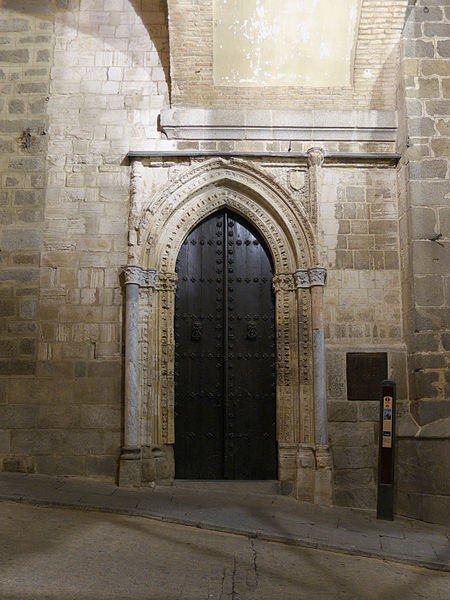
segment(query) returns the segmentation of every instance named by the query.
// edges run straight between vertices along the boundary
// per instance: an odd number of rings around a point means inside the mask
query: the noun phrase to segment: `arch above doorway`
[[[272,283],[275,294],[276,364],[276,427],[278,447],[278,471],[280,479],[287,482],[293,493],[304,499],[314,499],[314,472],[318,464],[315,452],[317,433],[314,420],[313,369],[313,340],[310,286],[319,285],[311,278],[317,262],[317,247],[314,228],[314,203],[310,197],[306,207],[269,173],[244,160],[216,158],[189,165],[185,164],[159,165],[157,172],[137,161],[133,162],[129,230],[130,263],[153,275],[151,284],[140,286],[136,334],[138,338],[136,361],[137,396],[134,421],[138,439],[140,467],[136,476],[141,482],[173,478],[174,408],[174,308],[177,280],[175,266],[180,247],[190,232],[207,216],[223,208],[227,208],[242,216],[261,234],[273,257],[274,275]],[[122,458],[124,478],[126,460],[136,460],[136,455],[124,452]],[[156,179],[170,181],[166,185],[155,186]]]

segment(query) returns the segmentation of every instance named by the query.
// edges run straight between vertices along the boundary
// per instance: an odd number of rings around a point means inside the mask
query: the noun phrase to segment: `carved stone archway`
[[[323,483],[316,485],[319,470],[329,471],[328,448],[313,416],[319,414],[314,392],[314,348],[323,354],[323,328],[321,348],[314,331],[312,319],[321,305],[321,294],[310,290],[321,290],[325,277],[325,270],[315,266],[317,259],[314,229],[310,215],[271,177],[250,163],[240,160],[213,159],[185,168],[172,183],[153,194],[150,169],[135,160],[132,171],[130,221],[129,225],[130,265],[125,271],[128,305],[132,314],[127,313],[126,366],[125,438],[121,461],[119,483],[138,485],[152,481],[173,478],[174,408],[174,305],[176,285],[175,263],[182,243],[192,229],[207,216],[225,206],[245,217],[263,236],[272,254],[275,271],[273,282],[276,300],[276,404],[279,477],[290,491],[302,499],[317,500],[317,494],[326,502]]]

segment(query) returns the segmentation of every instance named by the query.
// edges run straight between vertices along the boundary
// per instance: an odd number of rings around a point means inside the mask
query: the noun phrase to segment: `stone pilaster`
[[[323,313],[323,289],[326,279],[326,268],[316,266],[311,268],[297,270],[294,274],[296,286],[301,289],[310,289],[311,309],[314,397],[314,423],[315,445],[302,445],[299,449],[297,461],[297,496],[302,499],[312,499],[319,504],[332,504],[332,483],[331,458],[330,449],[327,443],[327,411],[325,381],[326,380],[324,338]]]
[[[119,477],[119,485],[138,486],[141,482],[141,450],[139,442],[139,405],[138,382],[138,328],[139,306],[139,287],[154,287],[156,271],[152,269],[145,269],[137,265],[129,265],[124,270],[124,277],[126,289],[125,324],[125,387],[124,410],[124,441],[120,458]]]

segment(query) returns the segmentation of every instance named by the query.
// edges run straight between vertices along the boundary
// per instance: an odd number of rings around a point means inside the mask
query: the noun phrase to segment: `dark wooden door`
[[[269,252],[259,233],[239,215],[223,210],[212,215],[199,224],[186,239],[180,251],[177,262],[178,281],[175,309],[175,466],[177,478],[196,479],[276,479],[274,301],[271,284],[273,270]]]

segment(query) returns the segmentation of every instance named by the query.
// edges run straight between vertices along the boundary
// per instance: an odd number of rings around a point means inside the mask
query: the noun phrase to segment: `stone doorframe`
[[[273,288],[275,293],[276,329],[276,406],[279,478],[289,492],[300,499],[331,504],[331,460],[327,443],[323,323],[323,287],[326,277],[325,269],[317,266],[317,248],[314,225],[317,217],[310,214],[272,177],[245,160],[215,158],[184,166],[174,181],[153,194],[152,170],[136,159],[132,164],[129,225],[129,265],[123,270],[126,290],[124,439],[119,470],[119,485],[144,485],[157,480],[173,480],[174,405],[174,309],[176,282],[175,264],[182,243],[192,229],[211,213],[226,207],[242,215],[262,234],[272,255],[274,266]],[[317,207],[317,151],[313,151],[308,162],[310,172],[309,207]],[[156,167],[164,171],[171,167],[161,163]]]

